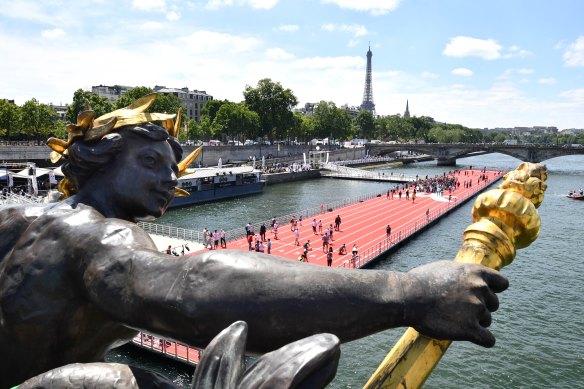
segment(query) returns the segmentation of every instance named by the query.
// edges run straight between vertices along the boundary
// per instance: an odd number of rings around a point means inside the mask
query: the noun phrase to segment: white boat
[[[199,204],[213,201],[262,193],[263,189],[263,183],[261,180],[261,171],[251,166],[239,166],[235,167],[222,167],[198,168],[192,173],[187,174],[180,177],[177,187],[189,192],[189,196],[176,197],[170,204],[170,208]]]

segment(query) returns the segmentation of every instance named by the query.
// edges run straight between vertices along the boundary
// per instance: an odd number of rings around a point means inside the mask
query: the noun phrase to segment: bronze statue
[[[264,353],[317,333],[332,333],[342,341],[359,338],[390,327],[409,326],[437,339],[467,340],[486,347],[494,346],[495,339],[487,328],[491,323],[491,312],[499,308],[496,293],[507,289],[508,281],[497,272],[481,266],[443,261],[421,266],[406,273],[369,270],[334,269],[279,259],[272,255],[225,250],[177,258],[158,252],[150,237],[134,222],[161,216],[174,196],[182,150],[171,132],[148,121],[159,120],[169,129],[168,118],[129,111],[94,120],[82,117],[66,142],[53,144],[66,159],[63,171],[68,179],[62,190],[74,194],[60,203],[29,206],[7,206],[0,210],[0,388],[9,387],[48,370],[73,363],[100,362],[108,350],[131,340],[139,329],[204,348],[220,331],[240,319],[249,325],[248,351]]]

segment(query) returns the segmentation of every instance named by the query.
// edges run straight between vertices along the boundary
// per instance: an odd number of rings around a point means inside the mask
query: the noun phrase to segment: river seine
[[[487,349],[465,342],[454,342],[426,383],[426,388],[584,388],[584,202],[565,198],[569,190],[584,188],[584,156],[567,156],[546,161],[549,171],[548,188],[544,202],[539,209],[542,221],[540,237],[529,247],[519,251],[513,263],[502,271],[510,280],[510,288],[500,295],[500,309],[494,314],[491,328],[497,339],[495,347]],[[262,195],[170,211],[157,222],[196,230],[243,227],[247,222],[256,222],[314,207],[333,201],[375,191],[384,192],[388,184],[322,178],[267,187]],[[471,201],[442,220],[437,224],[376,265],[376,269],[406,271],[418,265],[441,259],[452,259],[460,247],[462,231],[470,224]],[[343,345],[337,375],[329,388],[361,388],[402,333],[403,328],[386,331]],[[141,364],[155,369],[187,387],[192,369],[123,349],[111,351],[107,359]],[[514,169],[521,161],[501,154],[494,154],[458,160],[458,168],[471,166],[495,169]],[[450,168],[436,167],[435,162],[427,162],[390,170],[413,175],[439,174]]]

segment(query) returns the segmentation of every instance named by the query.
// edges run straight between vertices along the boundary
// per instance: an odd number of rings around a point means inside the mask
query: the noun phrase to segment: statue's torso
[[[115,219],[106,219],[90,207],[82,206],[73,209],[66,204],[47,206],[19,206],[0,209],[0,311],[0,361],[0,377],[10,376],[26,379],[30,369],[40,372],[69,363],[101,360],[108,349],[131,338],[137,332],[112,320],[88,298],[83,281],[83,253],[87,250],[97,250],[102,239],[99,234],[112,225],[126,223]],[[75,234],[82,229],[95,231],[95,244],[80,243]],[[6,387],[5,382],[0,378],[0,387]]]

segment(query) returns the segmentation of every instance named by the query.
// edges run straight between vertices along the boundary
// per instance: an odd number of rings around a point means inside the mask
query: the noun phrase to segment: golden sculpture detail
[[[136,125],[149,122],[157,122],[168,131],[169,135],[176,138],[179,136],[182,107],[177,114],[151,113],[145,112],[157,98],[158,93],[150,93],[136,100],[130,105],[95,118],[95,111],[88,109],[79,113],[76,124],[71,124],[67,126],[68,137],[67,141],[52,137],[48,139],[47,144],[52,150],[50,157],[51,162],[55,163],[67,155],[67,150],[72,143],[79,139],[90,142],[98,141],[118,128],[128,125]],[[178,163],[179,171],[179,176],[183,174],[187,168],[198,156],[203,151],[200,146]],[[59,182],[58,189],[63,194],[61,200],[70,196],[77,192],[77,188],[65,177]],[[189,193],[179,188],[175,188],[175,196],[188,196]]]
[[[463,243],[454,261],[465,263],[477,263],[498,270],[512,262],[518,249],[525,248],[538,238],[541,222],[537,209],[542,203],[546,188],[547,170],[544,164],[522,163],[517,169],[506,174],[498,189],[491,190],[478,196],[473,206],[472,217],[474,223],[467,227],[463,234]],[[408,328],[368,381],[364,388],[420,388],[451,343],[451,341],[437,340],[421,335],[414,328]]]

